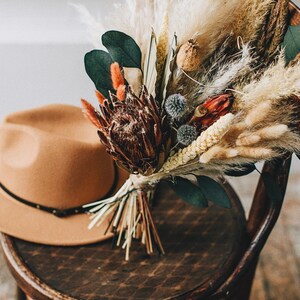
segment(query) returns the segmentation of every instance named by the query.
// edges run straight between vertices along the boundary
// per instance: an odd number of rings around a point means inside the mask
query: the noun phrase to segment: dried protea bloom
[[[229,112],[233,104],[234,98],[232,94],[222,94],[207,99],[203,104],[197,106],[191,119],[188,123],[195,125],[197,129],[201,131],[209,127],[215,122],[222,116],[223,116]]]
[[[148,175],[160,168],[166,158],[165,155],[166,152],[163,143],[166,139],[163,133],[166,132],[166,118],[162,120],[160,119],[158,108],[154,99],[148,92],[144,86],[139,99],[133,92],[129,86],[125,98],[122,102],[114,94],[110,94],[110,99],[105,99],[98,112],[93,111],[85,114],[91,119],[90,115],[95,116],[100,124],[98,132],[101,141],[107,148],[107,150],[119,164],[132,173],[139,173],[144,175]],[[85,110],[89,108],[83,103]],[[93,117],[92,122],[96,123]]]

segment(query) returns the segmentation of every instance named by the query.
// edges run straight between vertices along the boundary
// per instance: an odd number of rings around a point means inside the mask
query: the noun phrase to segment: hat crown
[[[5,187],[16,195],[33,203],[60,209],[66,209],[79,206],[96,200],[104,196],[113,186],[115,178],[113,162],[100,143],[93,127],[83,116],[80,109],[69,105],[51,105],[45,107],[12,114],[6,118],[0,127],[0,181]]]

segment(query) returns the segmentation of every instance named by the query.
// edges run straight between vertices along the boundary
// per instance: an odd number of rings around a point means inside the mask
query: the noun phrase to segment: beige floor
[[[285,201],[280,218],[268,241],[268,242],[261,254],[259,263],[251,296],[251,300],[300,300],[300,183],[300,175],[298,171],[295,175],[291,175]],[[234,187],[242,200],[247,212],[250,205],[255,184],[257,179],[257,175],[252,175],[239,179],[235,179],[231,181]],[[0,300],[11,300],[15,299],[16,288],[13,280],[5,265],[1,251],[0,252]]]
[[[16,286],[12,277],[7,268],[1,251],[0,252],[0,299],[3,300],[11,300],[15,299],[16,295]]]

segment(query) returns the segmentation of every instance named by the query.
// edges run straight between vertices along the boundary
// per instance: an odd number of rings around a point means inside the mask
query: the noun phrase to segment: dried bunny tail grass
[[[233,148],[228,148],[217,145],[211,148],[200,156],[199,162],[205,164],[218,161],[223,164],[241,164],[245,163],[256,162],[259,160],[267,160],[273,157],[278,156],[277,152],[270,148],[256,147],[246,147],[242,146]]]
[[[285,62],[284,53],[282,52],[279,57],[278,61],[274,64],[269,67],[257,80],[253,80],[247,85],[242,89],[240,99],[245,105],[249,104],[254,105],[266,100],[271,99],[273,103],[284,98],[288,98],[292,95],[300,96],[300,62],[296,63],[292,66],[288,67],[285,67]]]
[[[236,147],[235,150],[237,151],[238,155],[246,158],[252,158],[256,160],[269,159],[270,159],[274,156],[276,152],[271,149],[267,148],[259,147],[247,147],[239,146],[241,147]]]
[[[245,0],[241,2],[241,6],[239,10],[234,12],[235,21],[232,25],[232,30],[235,35],[242,37],[243,41],[247,43],[247,42],[251,42],[256,40],[260,30],[265,22],[268,14],[274,1],[272,0]]]
[[[266,118],[272,107],[271,102],[271,101],[260,102],[257,106],[252,107],[248,112],[244,119],[244,124],[248,127],[254,126],[260,122],[261,122]]]
[[[115,62],[111,64],[110,68],[112,84],[114,89],[117,90],[118,90],[119,86],[123,86],[124,84],[124,79],[122,74],[121,71],[119,64],[116,62]]]
[[[165,163],[160,171],[161,172],[169,172],[185,164],[194,159],[201,154],[211,147],[219,142],[224,134],[226,133],[232,122],[234,118],[234,114],[228,113],[217,121],[201,134],[197,139],[184,149],[180,149],[176,154],[170,157]]]
[[[300,140],[299,131],[294,131],[290,129],[288,131],[283,134],[280,138],[272,140],[270,140],[265,143],[269,147],[276,150],[278,153],[282,153],[288,151],[293,152],[297,152],[298,154],[300,147]]]
[[[213,159],[219,159],[223,160],[236,157],[238,155],[238,151],[236,149],[230,148],[223,148],[220,146],[216,145],[211,148],[199,157],[199,162],[203,164],[207,164],[209,162]]]
[[[87,119],[91,121],[91,123],[95,125],[97,128],[101,128],[102,127],[97,117],[97,115],[95,109],[89,102],[84,99],[81,99],[82,109],[84,115]]]
[[[275,124],[277,125],[272,125],[261,129],[254,132],[245,132],[239,135],[238,139],[236,141],[236,145],[239,146],[248,146],[253,145],[257,143],[262,140],[270,140],[277,139],[289,131],[288,126],[284,124]]]
[[[96,89],[95,94],[100,105],[103,106],[105,98],[105,97],[102,93],[97,90]]]

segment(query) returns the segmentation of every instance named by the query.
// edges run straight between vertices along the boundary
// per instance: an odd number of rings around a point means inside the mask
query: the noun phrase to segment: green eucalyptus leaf
[[[285,47],[285,54],[286,62],[287,64],[295,58],[296,56],[300,51],[300,25],[296,25],[298,26],[289,26],[283,40],[282,47]]]
[[[245,164],[241,166],[233,165],[232,164],[233,169],[232,170],[228,170],[224,172],[225,174],[226,175],[234,177],[238,177],[247,175],[254,171],[256,169],[255,164]]]
[[[198,186],[195,185],[187,179],[180,177],[175,177],[174,181],[171,185],[172,188],[180,198],[193,205],[199,207],[206,207],[208,206],[208,202],[207,200],[201,191]]]
[[[281,189],[277,183],[273,178],[270,173],[264,172],[266,173],[262,173],[261,176],[263,180],[266,191],[267,194],[270,200],[278,203],[282,202],[283,198],[283,193]]]
[[[210,201],[219,206],[226,208],[231,208],[231,203],[229,198],[227,194],[221,184],[209,177],[205,176],[197,176],[197,180],[200,188],[206,199],[210,200]]]
[[[102,35],[102,43],[107,49],[114,60],[124,67],[133,67],[141,69],[141,60],[142,56],[141,51],[139,47],[136,43],[133,38],[122,32],[111,30],[113,31],[108,31]]]
[[[84,58],[85,68],[88,75],[94,83],[97,90],[100,91],[107,99],[109,96],[108,90],[114,91],[112,84],[110,73],[110,66],[113,62],[111,56],[106,52],[102,50],[93,50],[85,54]]]

